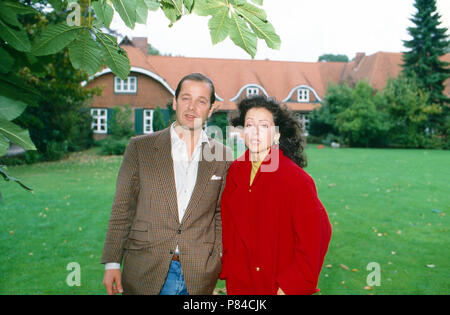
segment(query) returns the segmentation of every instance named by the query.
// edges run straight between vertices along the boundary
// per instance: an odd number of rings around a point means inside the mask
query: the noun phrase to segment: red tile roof
[[[348,63],[326,62],[294,62],[263,60],[247,60],[216,58],[196,58],[146,55],[138,48],[128,45],[121,46],[126,50],[132,66],[146,69],[162,77],[170,86],[174,90],[182,77],[192,72],[200,72],[212,79],[216,88],[216,93],[222,100],[218,100],[221,110],[233,110],[237,107],[235,102],[231,101],[245,85],[254,84],[264,88],[268,95],[274,97],[279,101],[285,100],[294,89],[301,85],[309,86],[316,92],[320,99],[323,99],[329,83],[356,82],[366,79],[376,89],[382,89],[386,84],[388,79],[398,76],[401,70],[402,58],[402,53],[393,53],[381,52],[368,56],[361,54],[353,61]],[[297,103],[289,102],[288,107],[294,110],[309,111],[320,105],[320,103]],[[446,94],[450,89],[450,79],[446,83]],[[450,62],[450,53],[442,58]]]

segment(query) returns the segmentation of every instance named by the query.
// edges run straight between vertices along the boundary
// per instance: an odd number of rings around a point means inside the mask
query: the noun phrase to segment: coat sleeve
[[[308,295],[318,292],[317,286],[319,275],[321,270],[331,237],[331,225],[327,214],[322,204],[318,198],[316,188],[312,179],[308,177],[306,181],[300,185],[300,191],[296,191],[295,205],[292,209],[291,215],[295,237],[294,253],[291,261],[286,269],[281,271],[277,278],[277,285],[287,294],[303,294]]]
[[[116,262],[121,264],[122,260],[124,247],[126,241],[136,212],[137,200],[139,192],[138,155],[134,138],[132,138],[125,151],[123,160],[118,175],[114,200],[110,217],[101,263]]]
[[[230,257],[229,253],[232,242],[231,236],[233,232],[232,227],[230,214],[230,210],[228,206],[228,202],[229,194],[231,188],[234,184],[231,179],[232,171],[232,167],[230,167],[227,175],[225,187],[222,195],[221,202],[222,241],[222,270],[219,277],[220,279],[225,280],[227,276],[227,268]]]
[[[226,177],[230,163],[231,162],[226,161],[226,167],[225,171],[223,175],[223,179],[220,190],[216,207],[215,216],[215,236],[216,234],[215,248],[219,248],[218,249],[222,255],[223,251],[222,238],[222,228],[221,207],[221,200],[226,183]]]

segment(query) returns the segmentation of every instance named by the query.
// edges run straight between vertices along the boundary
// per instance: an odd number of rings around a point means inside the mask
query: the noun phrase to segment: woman
[[[263,96],[257,96],[242,101],[239,105],[239,115],[233,122],[233,126],[244,126],[245,143],[248,149],[243,156],[232,163],[229,169],[221,201],[221,208],[223,232],[223,250],[221,279],[226,279],[227,294],[312,294],[318,292],[317,285],[318,279],[331,236],[331,227],[326,211],[318,198],[314,182],[310,176],[302,169],[306,164],[302,146],[300,125],[287,110],[274,101]]]

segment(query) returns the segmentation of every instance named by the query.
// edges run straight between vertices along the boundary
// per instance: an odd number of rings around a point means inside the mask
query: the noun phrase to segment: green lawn
[[[425,150],[341,149],[320,149],[310,146],[307,151],[309,164],[306,170],[315,180],[320,197],[326,208],[333,226],[333,236],[319,283],[321,294],[450,294],[450,241],[448,220],[450,205],[450,152]],[[26,192],[14,183],[0,182],[3,202],[0,206],[0,294],[103,294],[103,265],[99,264],[115,187],[115,181],[122,157],[101,157],[90,151],[74,154],[66,161],[29,166],[9,167],[9,173],[35,189],[34,193]],[[73,261],[81,266],[81,286],[69,286],[65,279],[71,271],[65,267]],[[365,269],[370,262],[378,263],[381,268],[380,286],[367,287],[366,278],[373,271]],[[223,282],[219,282],[218,287],[223,287]]]

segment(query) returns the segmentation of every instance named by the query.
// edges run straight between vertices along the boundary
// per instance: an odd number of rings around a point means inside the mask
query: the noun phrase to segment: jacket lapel
[[[210,181],[210,180],[216,169],[217,165],[214,161],[208,161],[204,158],[203,154],[205,145],[209,145],[206,143],[202,143],[201,159],[198,163],[198,167],[197,178],[195,186],[182,221],[182,224],[189,218],[192,213],[194,209],[196,209],[201,197],[202,197],[205,190]],[[214,154],[215,146],[211,148],[213,156]]]
[[[171,154],[171,150],[170,127],[162,131],[158,138],[155,142],[155,148],[158,152],[158,159],[157,174],[160,185],[167,192],[165,195],[170,211],[179,223],[176,187],[174,172],[172,155]]]

